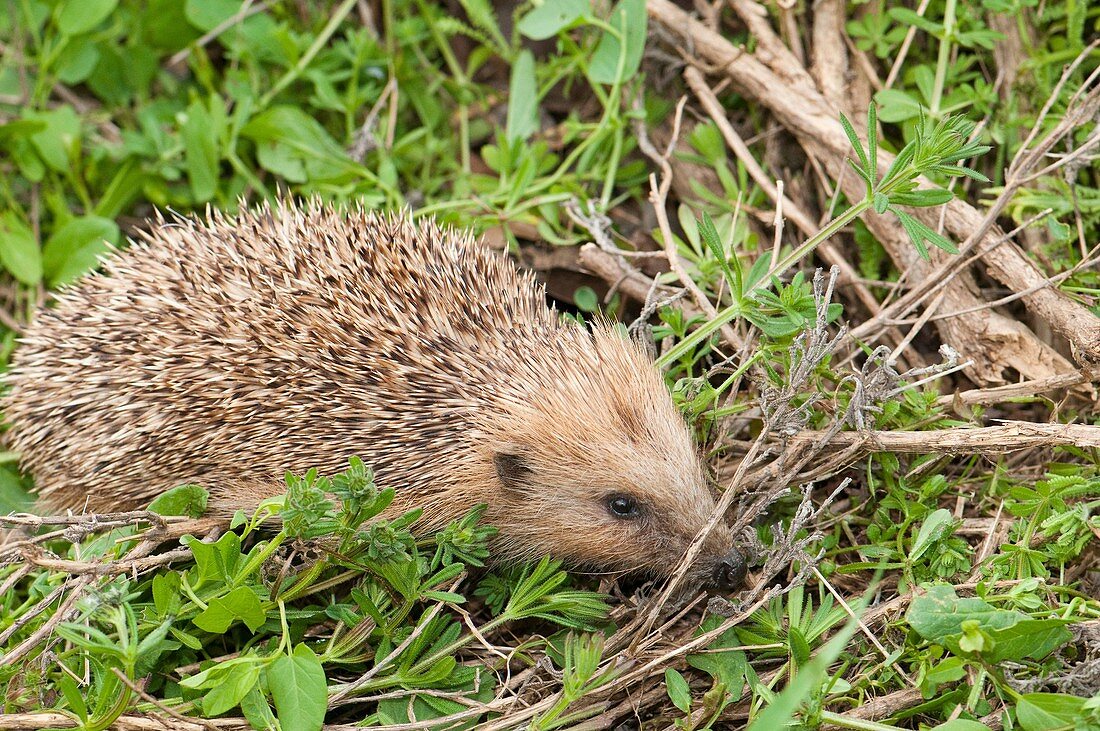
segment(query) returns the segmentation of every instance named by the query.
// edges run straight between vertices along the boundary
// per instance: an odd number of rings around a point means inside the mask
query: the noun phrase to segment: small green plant
[[[332,476],[287,474],[285,495],[265,502],[253,516],[238,515],[234,523],[241,532],[229,531],[211,543],[186,535],[181,539],[190,551],[190,565],[161,569],[137,581],[121,576],[95,588],[83,601],[78,619],[60,624],[55,634],[66,642],[49,677],[62,692],[57,708],[76,715],[86,728],[105,729],[136,701],[132,688],[145,677],[157,678],[145,687],[179,712],[214,717],[236,709],[257,728],[270,728],[276,718],[283,728],[321,729],[332,698],[352,698],[402,687],[438,689],[459,697],[483,698],[492,688],[492,676],[457,661],[456,656],[472,642],[518,620],[537,620],[590,632],[603,622],[607,609],[602,595],[570,588],[566,574],[551,560],[485,577],[476,593],[500,596],[493,615],[471,634],[453,616],[468,600],[455,590],[469,567],[481,565],[494,530],[479,523],[479,508],[429,539],[415,539],[409,531],[417,510],[386,521],[378,517],[393,500],[393,491],[376,488],[370,468],[354,457],[345,471]],[[202,489],[186,485],[157,499],[161,509],[192,510]],[[595,637],[570,641],[575,673],[599,659],[599,640]],[[84,558],[123,556],[130,543],[96,540],[82,550]],[[327,669],[362,667],[366,662],[371,668],[366,680],[332,685],[326,676]],[[445,715],[462,704],[431,702],[420,714]],[[404,715],[404,705],[380,705],[379,718]],[[219,647],[240,642],[241,651],[222,659]],[[12,607],[15,619],[35,604]],[[12,683],[12,668],[2,668],[0,678]],[[309,630],[320,623],[330,626],[321,636]],[[277,515],[283,527],[272,534],[269,525]],[[86,664],[91,674],[76,673]]]
[[[595,691],[613,678],[615,674],[613,669],[598,670],[603,656],[604,644],[602,636],[593,634],[580,636],[570,633],[565,638],[562,660],[562,689],[559,698],[546,712],[536,717],[531,723],[530,728],[545,731],[550,729],[570,727],[589,714],[567,714],[569,706],[589,692]]]
[[[933,124],[921,113],[915,131],[915,137],[900,150],[885,172],[880,177],[876,106],[872,103],[868,110],[868,142],[865,149],[848,118],[841,114],[841,124],[859,159],[859,163],[848,161],[866,185],[865,198],[836,219],[817,236],[824,239],[831,229],[841,227],[871,208],[880,215],[888,212],[896,216],[922,257],[928,257],[925,241],[952,254],[958,251],[949,240],[898,207],[927,207],[943,205],[955,197],[946,187],[918,188],[922,176],[946,177],[963,176],[982,182],[990,182],[982,173],[957,163],[974,158],[987,152],[991,147],[971,140],[974,124],[963,117],[947,117]],[[808,241],[802,248],[810,249]]]

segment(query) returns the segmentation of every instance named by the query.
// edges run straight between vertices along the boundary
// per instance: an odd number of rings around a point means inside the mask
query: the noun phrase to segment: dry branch
[[[995,454],[1040,447],[1073,446],[1088,448],[1100,448],[1100,427],[1080,424],[1039,424],[1021,421],[1012,421],[995,426],[985,427],[944,429],[924,432],[896,431],[839,432],[830,438],[830,444],[839,448],[862,444],[865,452],[930,453],[943,454]],[[806,431],[793,436],[789,442],[796,445],[821,439],[824,432]]]
[[[120,731],[207,731],[212,726],[233,731],[251,729],[250,725],[242,718],[224,718],[207,720],[202,722],[188,722],[151,715],[124,715],[115,720],[110,728]],[[35,731],[49,729],[74,729],[80,727],[79,722],[64,713],[30,713],[0,714],[0,731]]]
[[[1047,392],[1087,384],[1085,376],[1077,372],[1073,372],[1038,380],[1026,381],[992,388],[968,390],[940,397],[936,403],[946,406],[988,404],[999,404],[1015,398],[1031,397]],[[1094,389],[1089,389],[1087,397],[1094,401],[1097,397]]]
[[[887,718],[898,712],[922,703],[924,699],[919,689],[913,688],[907,688],[880,697],[869,700],[861,706],[843,714],[845,718],[855,721],[874,721]],[[841,728],[838,726],[826,725],[822,728],[832,729]]]

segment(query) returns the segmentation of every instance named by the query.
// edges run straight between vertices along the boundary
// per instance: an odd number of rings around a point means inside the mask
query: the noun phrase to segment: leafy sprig
[[[922,258],[928,259],[927,242],[949,253],[957,253],[957,249],[951,241],[898,207],[931,207],[946,204],[955,197],[951,190],[941,187],[919,188],[920,178],[924,176],[963,176],[982,182],[990,182],[982,173],[957,163],[982,155],[992,148],[972,139],[975,124],[960,116],[950,116],[930,125],[922,108],[918,119],[914,138],[901,149],[885,173],[879,178],[879,154],[876,105],[872,103],[868,110],[867,146],[863,145],[849,119],[841,112],[841,124],[860,162],[848,162],[866,185],[865,200],[852,209],[862,213],[869,205],[880,215],[888,212],[896,216]]]

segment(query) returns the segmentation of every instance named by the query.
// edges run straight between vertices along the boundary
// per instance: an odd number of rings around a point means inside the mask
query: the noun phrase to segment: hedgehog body
[[[668,573],[716,508],[696,448],[659,375],[640,348],[606,326],[591,330],[559,320],[532,276],[462,233],[399,216],[330,208],[314,202],[263,207],[239,215],[163,221],[97,272],[59,294],[55,306],[42,310],[16,350],[4,405],[11,428],[9,437],[48,507],[98,512],[140,508],[174,485],[196,482],[210,489],[212,510],[230,512],[282,492],[284,471],[340,471],[354,455],[373,467],[378,484],[398,493],[390,513],[423,507],[418,530],[436,530],[484,502],[488,521],[499,528],[497,557],[524,558],[548,554],[590,570]],[[707,540],[695,574],[732,585],[745,569],[724,523]]]

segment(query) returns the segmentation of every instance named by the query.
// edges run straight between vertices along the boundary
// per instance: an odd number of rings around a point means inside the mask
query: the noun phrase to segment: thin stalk
[[[655,364],[660,369],[664,369],[688,353],[695,347],[716,333],[725,325],[743,313],[741,302],[736,302],[718,313],[717,317],[694,331],[666,353],[655,360]]]
[[[617,176],[619,164],[621,158],[623,145],[622,125],[616,125],[616,129],[611,156],[608,162],[608,170],[605,179],[603,189],[601,196],[601,210],[609,210],[610,201],[613,193],[615,180]]]
[[[956,16],[956,0],[946,0],[944,15],[944,33],[940,44],[930,106],[930,112],[933,118],[939,118],[941,111],[941,105],[947,70],[951,49],[955,34]]]
[[[860,731],[897,731],[897,727],[887,725],[873,721],[853,718],[840,714],[824,710],[820,712],[820,719],[832,725],[850,729],[856,729]]]
[[[620,41],[620,56],[617,62],[617,75],[606,101],[601,118],[591,129],[595,130],[603,130],[608,127],[613,113],[618,110],[622,81],[621,77],[625,62],[625,41],[621,33],[612,26],[602,21],[591,19],[591,24],[601,28]],[[569,171],[580,156],[586,152],[588,148],[604,140],[605,134],[592,134],[585,137],[569,154],[553,173],[531,188],[529,193],[537,193],[554,185]],[[592,88],[595,89],[600,85],[592,84]]]
[[[470,81],[447,40],[439,30],[435,24],[430,21],[430,14],[426,3],[422,0],[417,0],[422,14],[428,21],[428,29],[437,48],[443,57],[448,69],[461,91],[455,99],[458,104],[458,113],[460,132],[460,161],[463,172],[469,175],[471,168],[471,157],[469,127],[469,105],[467,101]]]
[[[872,207],[872,199],[869,197],[850,208],[829,223],[820,231],[786,256],[770,269],[767,274],[747,289],[743,296],[749,296],[763,286],[767,285],[772,279],[809,254],[824,241],[837,233],[852,221]]]
[[[295,65],[284,74],[261,99],[260,108],[266,108],[277,95],[303,72],[320,50],[326,46],[329,40],[354,6],[358,0],[344,0],[332,16],[311,45]]]
[[[236,579],[238,579],[227,584],[232,588],[240,585],[237,580],[242,580],[250,575],[260,568],[265,561],[281,546],[286,537],[285,531],[280,531],[263,549],[249,560],[237,574]]]

